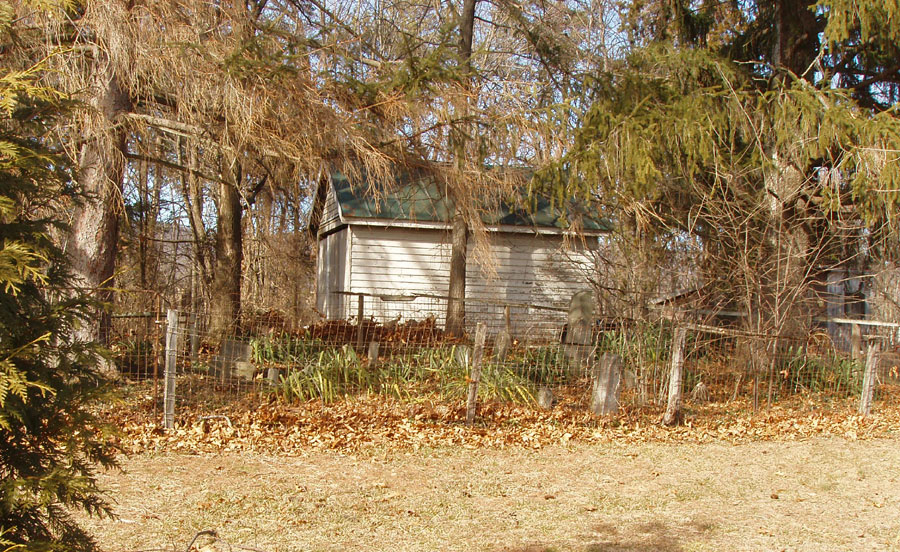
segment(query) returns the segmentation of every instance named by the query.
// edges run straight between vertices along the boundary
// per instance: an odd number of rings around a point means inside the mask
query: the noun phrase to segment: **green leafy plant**
[[[823,355],[807,355],[805,350],[801,348],[792,348],[789,352],[788,357],[779,370],[778,376],[782,381],[783,387],[792,392],[828,393],[835,396],[847,396],[858,395],[861,391],[863,372],[863,366],[861,362],[852,359],[846,358],[834,353]]]

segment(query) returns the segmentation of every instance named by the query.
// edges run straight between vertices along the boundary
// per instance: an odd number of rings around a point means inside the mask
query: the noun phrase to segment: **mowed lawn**
[[[408,452],[376,448],[353,454],[313,451],[297,456],[139,454],[123,460],[124,472],[105,472],[100,479],[114,501],[117,518],[84,520],[106,551],[184,550],[199,530],[216,530],[219,541],[203,536],[194,545],[201,550],[253,550],[468,551],[617,551],[788,550],[793,551],[900,550],[900,439],[849,441],[837,437],[790,442],[753,442],[746,444],[585,444],[538,450],[449,448]]]

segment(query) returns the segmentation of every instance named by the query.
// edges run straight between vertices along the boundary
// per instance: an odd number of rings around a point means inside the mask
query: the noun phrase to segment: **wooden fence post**
[[[472,366],[469,378],[466,419],[467,425],[472,426],[475,418],[477,403],[477,392],[481,377],[481,366],[484,355],[484,347],[486,339],[486,326],[482,323],[478,323],[476,328],[475,341]]]
[[[863,416],[868,416],[871,412],[871,404],[874,393],[874,389],[877,373],[877,367],[880,347],[878,342],[874,339],[870,339],[868,344],[862,389],[859,408],[859,414]]]
[[[165,377],[164,394],[164,429],[174,429],[175,393],[176,371],[176,366],[178,346],[178,318],[177,311],[170,308],[167,312]]]
[[[682,395],[682,382],[684,353],[684,349],[686,338],[686,328],[679,326],[675,328],[673,340],[673,348],[671,360],[667,407],[662,420],[662,424],[668,426],[674,425],[680,422],[681,417]]]
[[[851,326],[851,354],[852,358],[858,360],[862,358],[862,332],[860,324],[854,322]]]

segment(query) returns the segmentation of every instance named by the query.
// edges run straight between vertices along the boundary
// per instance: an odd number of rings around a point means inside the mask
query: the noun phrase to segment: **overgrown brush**
[[[322,349],[316,356],[306,356],[306,365],[297,365],[282,378],[275,391],[284,401],[299,401],[320,400],[324,402],[333,402],[348,394],[363,393],[390,396],[400,399],[431,394],[437,395],[444,400],[456,400],[465,396],[470,376],[471,364],[468,348],[456,345],[421,349],[406,355],[393,356],[377,361],[360,356],[350,345]],[[526,403],[534,401],[534,383],[505,364],[487,363],[483,366],[479,396],[482,401],[499,400]]]
[[[808,392],[813,393],[826,393],[838,397],[857,395],[861,392],[864,367],[862,362],[852,359],[842,357],[834,352],[830,352],[823,355],[809,355],[801,348],[792,348],[787,360],[782,366],[778,374],[781,378],[784,386],[794,393]]]

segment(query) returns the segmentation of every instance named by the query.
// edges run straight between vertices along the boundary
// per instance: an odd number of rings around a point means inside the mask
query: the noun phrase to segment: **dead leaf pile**
[[[315,448],[354,451],[375,447],[413,450],[444,447],[540,449],[544,446],[612,442],[674,442],[697,443],[716,441],[737,443],[762,440],[795,440],[821,436],[834,436],[854,440],[897,435],[900,431],[900,394],[896,389],[883,389],[873,415],[859,417],[855,399],[819,401],[808,398],[790,399],[754,413],[749,402],[709,403],[687,409],[684,425],[668,428],[658,424],[663,408],[656,406],[628,409],[615,418],[594,417],[582,405],[562,404],[550,411],[506,403],[480,404],[475,427],[465,426],[465,404],[427,401],[410,403],[375,395],[349,397],[327,405],[315,400],[302,404],[286,404],[271,397],[252,394],[217,405],[178,405],[176,429],[165,431],[160,426],[159,412],[154,413],[152,397],[142,388],[135,388],[116,404],[104,407],[100,414],[119,430],[118,444],[127,452],[177,451],[195,453],[228,452],[250,452],[293,455]]]

